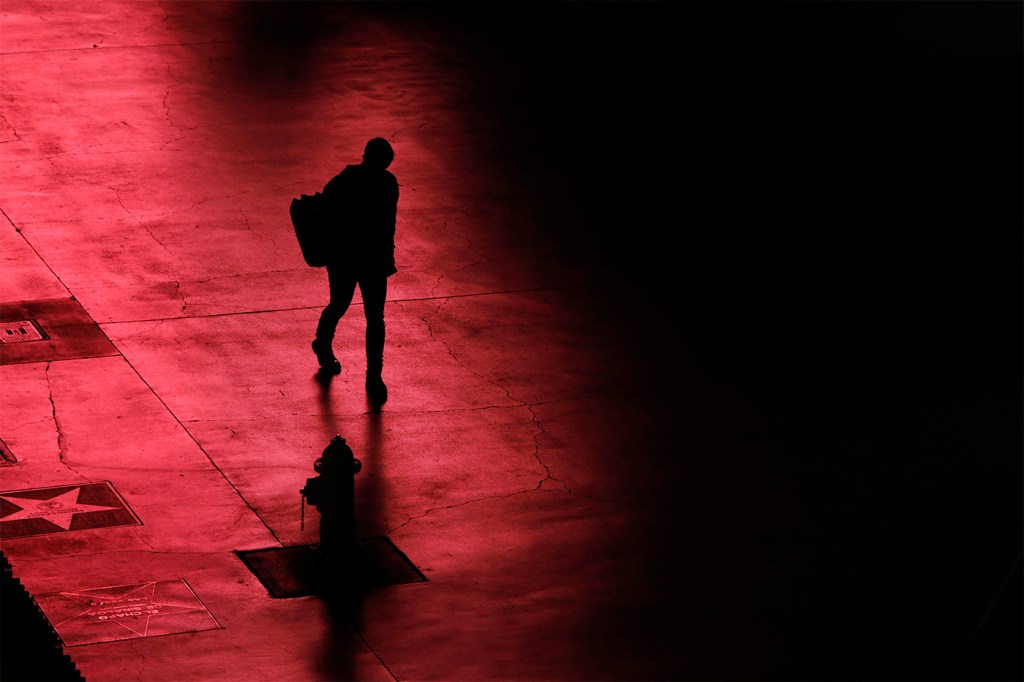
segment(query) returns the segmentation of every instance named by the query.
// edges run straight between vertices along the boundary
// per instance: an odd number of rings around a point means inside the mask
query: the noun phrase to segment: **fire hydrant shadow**
[[[359,544],[355,537],[355,478],[363,466],[342,436],[335,435],[313,466],[317,476],[308,479],[301,491],[305,503],[315,507],[319,513],[320,540],[310,556],[315,595],[324,602],[328,628],[319,665],[320,673],[328,679],[347,680],[355,679],[354,661],[357,654],[358,627],[354,624],[360,618],[365,566]]]
[[[359,458],[341,435],[335,435],[314,466],[317,477],[308,479],[302,491],[306,504],[315,505],[320,515],[320,540],[312,554],[316,588],[315,595],[322,600],[329,627],[319,661],[320,672],[329,679],[356,679],[360,672],[352,668],[364,650],[361,640],[364,597],[370,590],[395,583],[424,581],[424,577],[391,542],[376,516],[381,506],[382,484],[383,415],[378,410],[364,414],[364,432]],[[325,399],[325,417],[328,413],[329,396]],[[364,468],[364,459],[370,466]]]
[[[318,596],[324,605],[325,622],[327,626],[317,668],[324,680],[352,680],[363,679],[355,663],[366,648],[360,633],[363,604],[366,587],[352,571],[338,570],[338,567],[322,560],[320,568]]]

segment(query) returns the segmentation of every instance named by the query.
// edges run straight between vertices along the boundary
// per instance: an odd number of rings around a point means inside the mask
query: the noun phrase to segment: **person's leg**
[[[336,329],[338,324],[350,305],[355,291],[356,281],[355,276],[335,268],[327,267],[329,283],[330,299],[328,304],[322,311],[316,330],[316,336],[312,344],[312,348],[318,359],[320,366],[336,373],[341,371],[340,364],[334,355],[332,345]]]
[[[384,308],[387,291],[387,276],[360,278],[359,284],[364,306],[364,313],[366,321],[365,343],[366,347],[366,388],[371,397],[378,402],[384,402],[387,398],[387,389],[382,379],[382,372],[385,335]]]

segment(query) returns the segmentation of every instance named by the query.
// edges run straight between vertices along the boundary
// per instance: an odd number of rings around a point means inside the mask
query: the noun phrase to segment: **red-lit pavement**
[[[185,580],[220,628],[69,647],[86,680],[217,680],[592,678],[644,674],[682,655],[637,632],[633,617],[654,600],[644,544],[672,491],[662,469],[638,461],[658,423],[647,424],[616,350],[618,316],[594,314],[618,303],[594,297],[587,274],[545,254],[543,214],[494,158],[509,141],[463,98],[475,73],[472,56],[429,29],[336,9],[322,19],[341,32],[308,45],[274,44],[274,24],[253,36],[239,34],[249,21],[271,21],[257,4],[90,3],[80,8],[3,2],[3,302],[75,298],[114,345],[101,355],[3,365],[3,437],[18,463],[1,470],[5,492],[109,481],[142,524],[4,539],[3,548],[33,595]],[[345,164],[357,162],[365,140],[381,134],[393,142],[401,187],[396,274],[388,291],[385,377],[392,395],[380,413],[371,412],[362,385],[362,311],[357,305],[342,322],[335,345],[346,370],[327,384],[317,381],[309,342],[326,294],[326,276],[303,263],[287,215],[291,197],[316,191]],[[389,537],[428,580],[363,593],[357,619],[331,621],[318,598],[274,599],[234,552],[311,543],[318,539],[315,509],[300,531],[300,490],[332,434],[343,434],[365,466],[357,478],[357,534]]]
[[[653,317],[585,252],[589,217],[559,188],[560,169],[531,166],[542,154],[515,120],[561,120],[542,100],[515,102],[515,54],[498,55],[486,39],[453,29],[427,12],[333,3],[288,8],[263,2],[0,2],[0,142],[4,321],[35,321],[50,339],[3,345],[0,436],[14,461],[0,468],[0,495],[10,507],[1,545],[23,583],[66,631],[67,650],[88,682],[219,680],[737,679],[835,672],[859,652],[893,652],[896,634],[884,623],[874,631],[871,590],[849,588],[875,559],[858,559],[874,542],[863,487],[873,474],[849,472],[858,455],[809,409],[761,384],[750,388],[703,362],[670,307]],[[309,341],[328,292],[325,272],[304,264],[287,214],[292,197],[318,190],[375,135],[391,140],[400,187],[395,275],[389,281],[384,376],[391,398],[377,411],[363,390],[363,319],[358,300],[340,326],[334,348],[345,369],[331,380],[318,379]],[[364,466],[356,476],[356,536],[389,539],[426,579],[352,590],[352,610],[333,613],[318,596],[276,598],[239,556],[242,551],[311,545],[318,540],[317,511],[307,506],[302,529],[300,493],[315,460],[334,434],[342,434]],[[795,448],[798,463],[779,464]]]

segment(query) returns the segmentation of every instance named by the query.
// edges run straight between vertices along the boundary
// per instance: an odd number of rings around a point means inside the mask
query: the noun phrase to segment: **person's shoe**
[[[387,401],[388,397],[388,393],[387,386],[379,376],[367,376],[365,384],[366,390],[369,397],[375,404],[381,404]]]
[[[325,348],[315,339],[311,345],[322,371],[329,374],[340,374],[342,369],[341,364],[334,355],[332,350],[329,346]]]

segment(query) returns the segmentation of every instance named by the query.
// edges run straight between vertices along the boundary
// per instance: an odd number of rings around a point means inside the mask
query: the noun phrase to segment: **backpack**
[[[323,267],[327,265],[330,248],[330,222],[325,199],[320,191],[312,195],[302,194],[297,198],[293,198],[290,205],[290,215],[304,260],[311,267]]]

